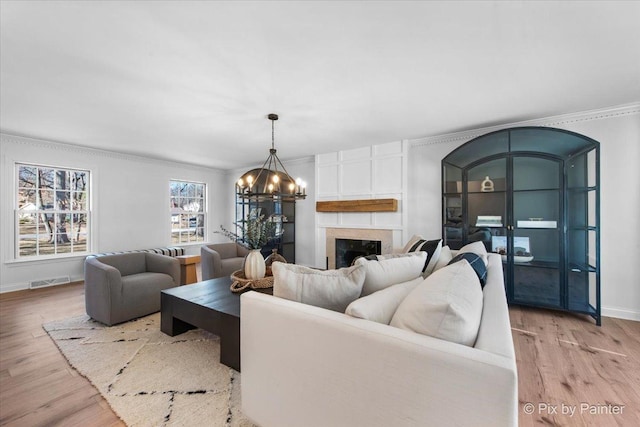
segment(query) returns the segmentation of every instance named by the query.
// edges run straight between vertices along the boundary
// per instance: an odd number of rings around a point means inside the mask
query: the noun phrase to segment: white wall
[[[407,159],[408,143],[404,140],[366,147],[316,155],[316,197],[317,201],[370,199],[379,198],[392,198],[398,200],[398,212],[352,213],[317,213],[316,254],[315,267],[326,268],[326,228],[360,228],[393,230],[393,247],[401,246],[406,238],[407,218],[407,210],[405,206],[407,186]]]
[[[91,170],[92,253],[112,251],[140,249],[171,245],[169,214],[169,179],[179,179],[206,183],[208,190],[208,238],[219,225],[229,199],[220,195],[220,189],[226,185],[225,173],[217,170],[188,165],[77,147],[70,145],[17,137],[1,134],[0,139],[0,199],[2,203],[0,210],[0,292],[27,288],[29,281],[69,275],[72,280],[82,280],[84,256],[42,261],[15,261],[14,256],[14,208],[15,162],[21,162]],[[184,246],[187,253],[199,253],[200,244]]]
[[[409,234],[422,234],[426,236],[441,236],[441,160],[453,149],[473,138],[495,130],[516,126],[548,126],[573,131],[592,138],[600,143],[601,191],[601,281],[602,315],[640,320],[640,288],[635,264],[640,257],[640,199],[640,104],[509,124],[420,140],[412,141],[409,158]]]

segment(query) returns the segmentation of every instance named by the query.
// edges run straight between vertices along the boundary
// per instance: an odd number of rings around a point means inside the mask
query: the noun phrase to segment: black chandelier
[[[277,114],[268,114],[268,119],[272,121],[272,143],[268,157],[260,169],[253,169],[244,173],[236,183],[236,192],[239,197],[248,199],[261,200],[294,200],[306,198],[306,183],[299,178],[295,179],[289,175],[276,153],[274,135],[274,122],[279,119]]]

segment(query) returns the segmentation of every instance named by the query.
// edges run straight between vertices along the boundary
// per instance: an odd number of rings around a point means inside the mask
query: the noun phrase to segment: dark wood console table
[[[231,279],[226,277],[209,280],[189,285],[168,289],[161,292],[161,331],[169,335],[174,336],[195,328],[201,328],[220,337],[220,362],[240,372],[240,293],[234,293],[230,291]],[[273,288],[256,290],[265,293],[272,294]]]

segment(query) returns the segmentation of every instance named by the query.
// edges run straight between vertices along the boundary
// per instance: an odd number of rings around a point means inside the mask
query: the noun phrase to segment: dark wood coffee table
[[[240,293],[234,293],[230,291],[231,279],[226,277],[199,282],[194,284],[169,289],[161,291],[161,331],[169,335],[174,336],[195,328],[200,328],[210,332],[220,337],[220,362],[240,372]],[[264,293],[272,294],[273,288],[257,290]]]

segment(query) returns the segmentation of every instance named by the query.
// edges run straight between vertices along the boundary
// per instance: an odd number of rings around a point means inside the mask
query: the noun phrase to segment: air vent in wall
[[[31,281],[29,284],[30,289],[45,287],[57,285],[70,283],[70,279],[69,276],[62,276],[64,277],[59,277],[47,279],[37,280]]]

